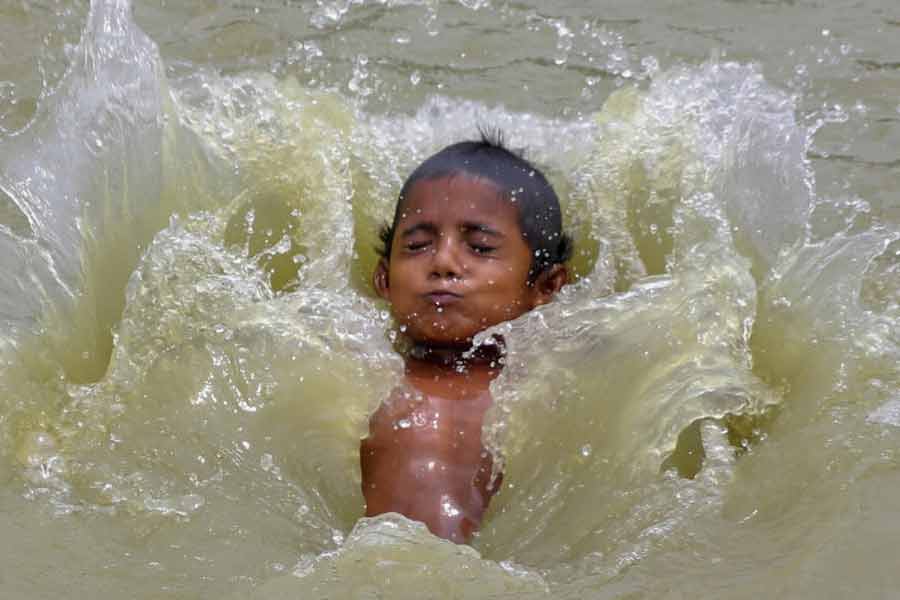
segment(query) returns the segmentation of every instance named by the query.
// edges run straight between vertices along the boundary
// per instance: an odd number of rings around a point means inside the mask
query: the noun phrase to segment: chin
[[[454,328],[448,327],[445,328],[410,329],[408,334],[413,343],[431,346],[458,347],[470,347],[473,337],[481,331],[468,328]]]

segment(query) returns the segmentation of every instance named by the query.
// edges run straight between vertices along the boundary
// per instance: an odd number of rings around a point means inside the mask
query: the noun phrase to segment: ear
[[[568,281],[568,271],[565,265],[561,264],[556,264],[539,275],[533,285],[533,298],[535,307],[545,304],[551,301],[553,297]]]
[[[385,258],[381,258],[375,268],[373,275],[373,285],[376,292],[379,297],[386,300],[390,301],[389,273],[388,264]]]

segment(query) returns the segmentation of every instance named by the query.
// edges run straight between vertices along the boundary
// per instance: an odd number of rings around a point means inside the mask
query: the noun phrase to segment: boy
[[[411,346],[405,357],[405,385],[395,390],[370,419],[369,436],[361,442],[360,456],[367,517],[394,511],[425,523],[432,533],[458,543],[467,542],[478,528],[490,500],[499,487],[501,477],[491,482],[492,456],[480,443],[483,418],[492,401],[488,386],[501,369],[499,344],[472,350],[473,336],[491,326],[512,319],[550,300],[569,279],[565,263],[571,251],[571,240],[562,233],[561,211],[556,193],[539,170],[483,133],[481,141],[454,143],[426,160],[411,174],[401,190],[392,224],[382,230],[382,257],[373,274],[376,293],[390,303],[392,314]]]

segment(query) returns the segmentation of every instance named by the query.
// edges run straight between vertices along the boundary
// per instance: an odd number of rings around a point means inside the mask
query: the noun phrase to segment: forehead
[[[487,179],[462,175],[454,175],[432,179],[419,180],[412,186],[403,202],[397,223],[413,220],[426,219],[430,221],[477,221],[513,225],[518,228],[519,212],[513,203],[507,199],[498,186]]]

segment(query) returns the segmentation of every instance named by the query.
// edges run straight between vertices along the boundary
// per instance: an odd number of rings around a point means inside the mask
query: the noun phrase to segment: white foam
[[[900,427],[900,395],[885,403],[867,416],[866,421],[873,424],[882,424]]]

